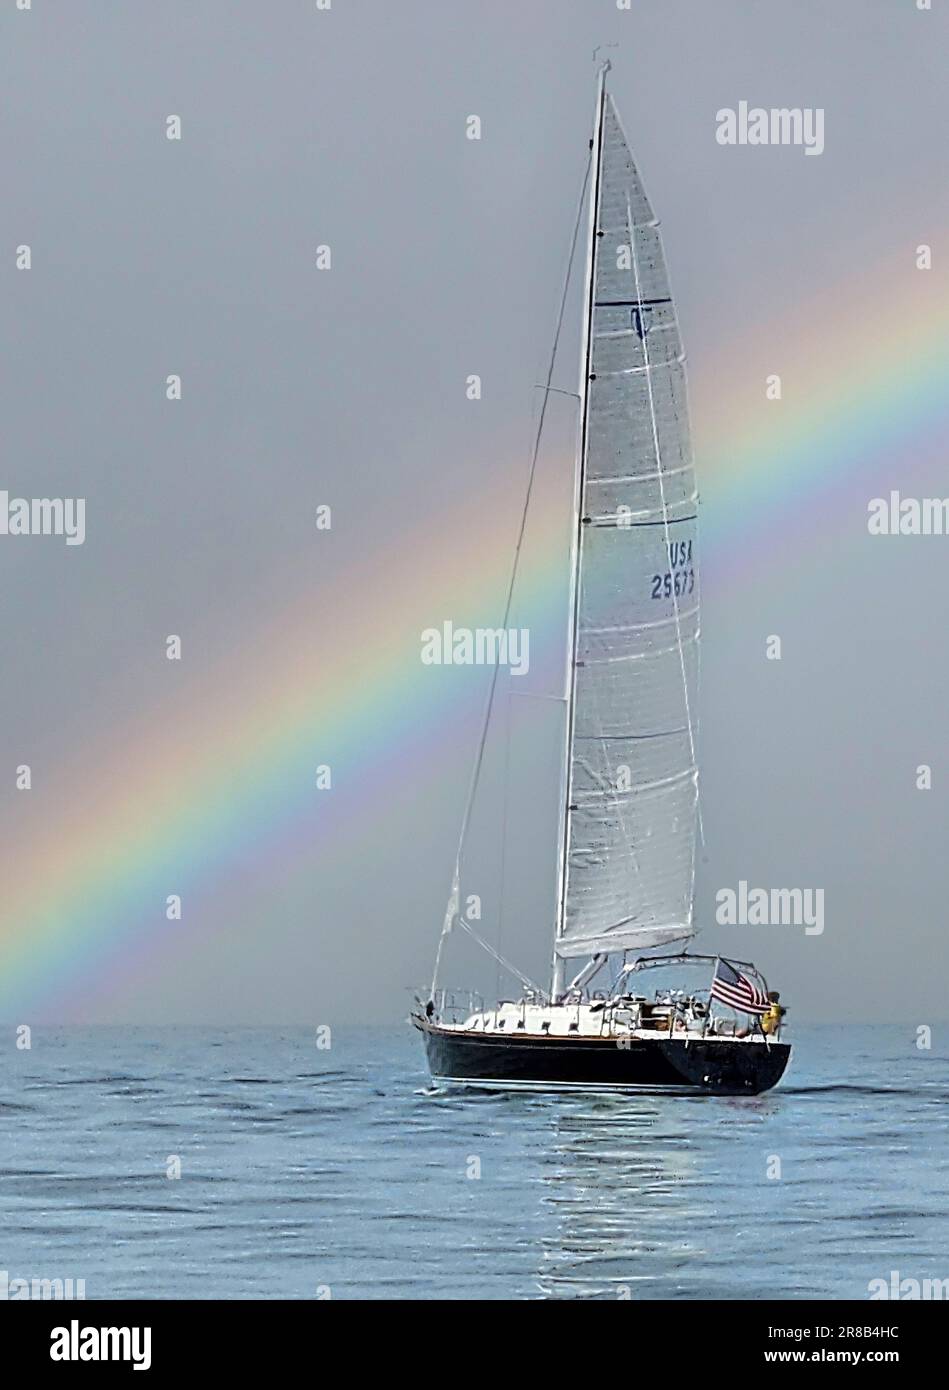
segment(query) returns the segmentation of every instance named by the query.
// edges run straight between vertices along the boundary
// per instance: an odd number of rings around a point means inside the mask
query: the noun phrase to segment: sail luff
[[[565,721],[565,748],[562,766],[560,844],[558,858],[558,898],[552,971],[551,998],[556,999],[564,987],[564,960],[555,947],[564,932],[569,871],[570,801],[572,787],[572,760],[579,609],[579,571],[583,540],[583,501],[589,413],[589,391],[593,338],[592,328],[596,282],[597,235],[605,101],[605,80],[611,64],[606,59],[599,71],[592,149],[593,153],[590,187],[588,234],[579,392],[581,402],[579,434],[575,468],[574,493],[574,522],[571,541],[570,570],[569,631],[566,658],[565,681],[566,716]]]

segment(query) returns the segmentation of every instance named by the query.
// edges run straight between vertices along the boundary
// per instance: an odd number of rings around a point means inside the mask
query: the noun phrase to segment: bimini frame
[[[679,964],[688,965],[703,963],[716,965],[719,960],[724,960],[729,964],[750,972],[757,980],[767,995],[768,987],[765,977],[752,962],[736,960],[723,956],[719,953],[714,955],[684,952],[660,956],[638,957],[633,963],[624,965],[619,975],[619,979],[645,969]]]

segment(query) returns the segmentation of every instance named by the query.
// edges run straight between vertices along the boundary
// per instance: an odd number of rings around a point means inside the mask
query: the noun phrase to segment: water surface
[[[6,1050],[0,1088],[0,1265],[11,1277],[84,1278],[87,1297],[312,1298],[328,1288],[333,1298],[864,1298],[874,1277],[949,1277],[949,1062],[943,1051],[918,1052],[913,1026],[795,1028],[795,1055],[779,1089],[757,1098],[592,1097],[431,1091],[418,1038],[409,1030],[334,1030],[329,1051],[318,1048],[316,1030],[35,1030],[30,1051]],[[166,1176],[176,1156],[182,1177]]]

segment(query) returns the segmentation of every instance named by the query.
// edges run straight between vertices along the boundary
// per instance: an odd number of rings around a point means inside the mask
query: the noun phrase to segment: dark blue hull
[[[756,1094],[771,1088],[781,1079],[790,1056],[790,1044],[778,1042],[750,1042],[725,1038],[700,1039],[690,1038],[623,1039],[592,1037],[515,1036],[496,1033],[462,1033],[415,1019],[424,1037],[429,1066],[433,1077],[472,1085],[560,1089],[596,1089],[739,1095]]]

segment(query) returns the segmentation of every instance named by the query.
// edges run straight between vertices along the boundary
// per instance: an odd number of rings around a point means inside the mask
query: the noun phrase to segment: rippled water
[[[251,1030],[35,1030],[31,1051],[6,1050],[0,1090],[0,1266],[12,1277],[85,1278],[87,1297],[307,1298],[328,1287],[333,1298],[754,1297],[864,1298],[873,1277],[949,1277],[949,1067],[945,1045],[918,1052],[913,1027],[795,1029],[795,1056],[780,1088],[759,1098],[590,1097],[431,1091],[420,1043],[411,1031],[334,1032],[330,1051],[317,1049],[315,1032]],[[166,1177],[169,1158],[181,1160],[181,1179]]]

